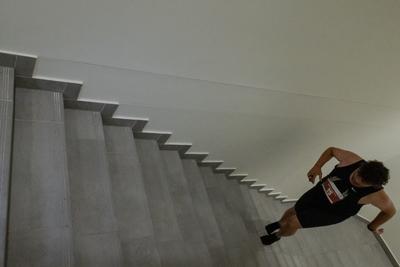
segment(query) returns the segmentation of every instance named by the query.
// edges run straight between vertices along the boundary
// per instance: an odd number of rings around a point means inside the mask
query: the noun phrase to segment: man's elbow
[[[393,217],[396,213],[397,211],[395,207],[393,207],[389,209],[382,211],[388,216]]]
[[[396,214],[397,210],[394,206],[392,212],[392,216],[394,216]]]

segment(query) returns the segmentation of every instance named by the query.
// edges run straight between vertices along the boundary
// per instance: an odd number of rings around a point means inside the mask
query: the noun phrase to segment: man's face
[[[366,187],[373,186],[372,184],[365,182],[361,176],[359,176],[358,171],[360,169],[356,169],[351,175],[350,178],[350,182],[353,186],[358,187]]]

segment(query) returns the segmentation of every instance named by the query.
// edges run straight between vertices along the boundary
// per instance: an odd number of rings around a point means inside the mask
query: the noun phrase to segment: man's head
[[[357,170],[356,175],[361,178],[363,184],[373,186],[381,186],[387,184],[390,177],[389,176],[389,169],[388,169],[384,166],[382,162],[376,160],[372,160],[362,164]]]

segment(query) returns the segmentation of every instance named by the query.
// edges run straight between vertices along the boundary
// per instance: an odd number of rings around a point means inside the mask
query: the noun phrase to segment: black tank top
[[[349,216],[357,214],[363,205],[357,203],[361,198],[365,196],[383,189],[383,187],[377,187],[373,186],[369,187],[356,187],[351,184],[349,179],[352,173],[363,164],[367,162],[365,160],[361,160],[350,165],[342,167],[334,166],[336,167],[315,186],[320,186],[326,199],[325,203],[327,204],[328,208],[343,215],[347,215]]]

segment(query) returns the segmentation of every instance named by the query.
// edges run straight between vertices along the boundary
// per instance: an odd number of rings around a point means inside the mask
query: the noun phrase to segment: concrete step
[[[181,160],[177,151],[169,151],[165,150],[160,152],[162,158],[164,163],[164,171],[169,191],[172,201],[178,225],[183,241],[187,261],[187,266],[210,266],[212,262],[212,259],[207,246],[205,237],[200,225],[194,206],[187,180],[185,176]]]
[[[0,67],[0,153],[1,157],[0,166],[0,240],[0,267],[5,265],[7,225],[8,217],[9,193],[9,187],[11,171],[11,159],[13,120],[14,98],[14,68]]]
[[[7,266],[49,266],[73,266],[70,202],[67,159],[65,137],[65,127],[62,94],[53,92],[16,88],[15,105],[14,136],[10,201],[7,255]]]
[[[111,190],[110,176],[102,122],[100,112],[65,109],[68,166],[70,181],[70,188],[72,220],[75,267],[123,266],[122,252],[119,237],[118,226],[114,211]]]
[[[177,266],[183,266],[187,261],[183,239],[180,230],[173,202],[170,193],[167,179],[164,168],[164,162],[159,150],[157,142],[153,140],[135,139],[139,161],[141,166],[145,191],[147,197],[149,210],[152,222],[154,237],[154,246],[158,253],[159,257],[159,262],[156,266],[173,266],[174,263]]]
[[[184,159],[182,162],[185,176],[187,180],[189,190],[191,194],[194,207],[201,229],[204,235],[204,239],[207,245],[209,253],[211,258],[212,266],[227,266],[227,257],[225,251],[224,244],[219,229],[218,224],[214,215],[211,203],[208,197],[207,191],[199,168],[195,160],[190,160]]]
[[[267,264],[261,266],[279,266],[277,259],[272,250],[271,246],[263,246],[260,241],[259,237],[266,234],[265,228],[266,222],[259,214],[254,201],[251,195],[256,193],[261,196],[263,194],[258,193],[257,190],[249,188],[248,186],[243,184],[239,184],[240,188],[243,198],[244,204],[245,202],[246,211],[250,217],[254,225],[256,232],[255,234],[259,248],[257,250],[257,256],[263,258]]]
[[[224,243],[225,250],[230,266],[257,266],[253,252],[245,247],[249,239],[245,226],[237,210],[234,209],[234,204],[229,199],[226,193],[226,189],[223,184],[224,184],[226,177],[222,174],[215,175],[209,167],[201,167],[200,169],[203,177],[209,199],[216,219],[218,224],[222,239]]]
[[[123,266],[157,266],[160,261],[159,256],[154,243],[154,235],[147,197],[145,190],[142,171],[136,149],[136,145],[133,136],[132,129],[128,127],[110,126],[104,126],[104,132],[110,176],[113,206],[118,226],[119,239],[121,245],[123,261]]]
[[[267,262],[265,258],[264,250],[264,246],[260,243],[259,236],[257,230],[256,224],[259,219],[258,215],[253,221],[252,215],[249,209],[251,207],[246,205],[240,186],[246,187],[246,185],[238,183],[238,181],[236,180],[227,179],[224,175],[216,175],[216,178],[219,179],[222,188],[223,188],[225,196],[227,202],[230,203],[232,208],[239,216],[241,223],[244,227],[244,233],[247,238],[247,242],[243,243],[246,248],[250,248],[251,254],[254,258],[256,263],[260,266],[266,266]],[[255,263],[251,263],[255,265]]]

